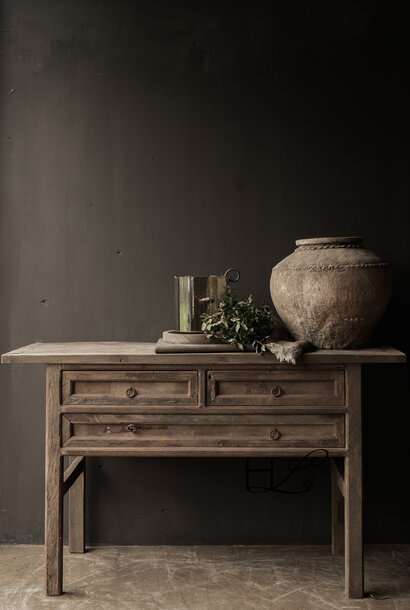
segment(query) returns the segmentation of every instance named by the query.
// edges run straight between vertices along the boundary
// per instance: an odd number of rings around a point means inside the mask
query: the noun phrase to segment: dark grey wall
[[[393,263],[394,298],[373,340],[406,349],[409,345],[408,238],[408,102],[405,88],[408,71],[406,3],[334,2],[208,1],[102,0],[7,0],[2,2],[1,151],[1,351],[36,341],[104,340],[154,340],[172,324],[172,275],[220,273],[233,264],[242,270],[240,293],[270,302],[268,283],[271,266],[290,252],[296,238],[325,235],[362,234],[366,245]],[[329,542],[329,474],[325,465],[308,475],[316,481],[307,495],[250,494],[246,491],[243,460],[115,459],[89,459],[87,539],[107,543],[196,543]],[[1,366],[0,433],[0,542],[42,542],[43,535],[44,368],[30,365]],[[406,425],[407,368],[377,367],[365,372],[365,439],[366,541],[410,542],[408,481],[405,476],[408,429]],[[287,470],[287,462],[277,460],[278,474]],[[403,419],[403,426],[394,430],[393,416]]]

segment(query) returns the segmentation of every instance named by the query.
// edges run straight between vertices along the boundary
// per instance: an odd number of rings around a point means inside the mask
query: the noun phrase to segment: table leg
[[[46,377],[46,445],[45,468],[45,561],[46,595],[60,595],[62,591],[63,568],[63,458],[60,453],[59,391],[60,371],[60,365],[48,365]]]
[[[85,456],[82,462],[82,471],[77,478],[69,490],[69,551],[72,553],[85,553]],[[77,458],[71,457],[69,461],[71,463]]]
[[[338,478],[337,467],[333,458],[331,461],[331,484],[332,506],[332,555],[340,556],[344,554],[344,538],[345,534],[344,529],[344,497],[337,483]]]
[[[344,475],[345,491],[345,582],[346,598],[363,598],[363,548],[362,525],[362,452],[361,417],[361,365],[348,365],[346,369],[347,379],[346,387],[347,391],[347,401],[346,424],[348,453],[345,459],[345,471]]]

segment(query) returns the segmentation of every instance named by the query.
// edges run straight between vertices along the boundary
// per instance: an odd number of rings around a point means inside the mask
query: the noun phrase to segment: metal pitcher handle
[[[228,268],[224,274],[225,279],[226,277],[227,283],[233,282],[231,283],[233,283],[237,282],[240,278],[240,272],[238,269],[234,268]],[[236,274],[237,275],[233,277],[229,277],[229,274],[232,272]]]

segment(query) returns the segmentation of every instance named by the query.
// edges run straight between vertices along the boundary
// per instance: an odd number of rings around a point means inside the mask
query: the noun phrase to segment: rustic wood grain
[[[59,417],[60,365],[48,365],[46,373],[46,447],[45,470],[45,561],[46,583],[46,594],[52,596],[62,594],[63,563],[62,547],[63,531],[63,459],[60,453],[60,421]]]
[[[345,472],[344,476],[345,496],[345,584],[346,598],[363,598],[363,548],[362,525],[362,438],[361,427],[362,423],[361,404],[361,365],[346,365],[346,382],[347,400],[346,431],[347,453],[345,459]]]
[[[323,449],[332,459],[332,550],[335,555],[343,552],[343,534],[345,539],[346,597],[362,597],[363,591],[361,414],[361,362],[405,362],[405,355],[392,348],[319,351],[305,354],[296,366],[279,364],[274,356],[245,353],[156,355],[153,344],[124,343],[34,344],[4,355],[2,362],[47,362],[46,441],[46,591],[49,596],[62,593],[62,566],[63,490],[70,486],[70,551],[84,552],[84,456],[187,457],[290,457],[303,456],[313,449]],[[70,456],[70,463],[63,483],[63,456]]]
[[[199,383],[198,392],[198,406],[202,408],[206,406],[206,402],[207,386],[206,381],[207,371],[205,367],[200,367],[198,370],[198,385]]]
[[[86,413],[139,414],[175,414],[175,415],[199,413],[203,415],[213,414],[211,415],[249,414],[250,408],[242,405],[237,406],[233,405],[229,406],[215,406],[199,405],[200,409],[195,406],[172,406],[156,405],[134,406],[113,404],[111,405],[78,404],[74,405],[66,405],[60,407],[60,413]],[[252,414],[319,414],[342,414],[346,411],[345,407],[324,406],[280,406],[260,405],[251,407]]]
[[[331,458],[331,480],[332,502],[332,555],[343,555],[344,551],[344,497],[345,490],[344,485],[344,481],[339,462],[339,458]]]
[[[79,457],[74,460],[70,460],[68,468],[64,469],[63,478],[63,494],[66,494],[77,479],[83,470],[83,466],[84,458]]]
[[[211,368],[215,354],[211,354],[211,361],[206,358],[202,358],[200,363],[196,362],[194,368],[190,359],[190,355],[184,354],[184,363],[176,363],[168,361],[165,363],[155,361],[148,364],[142,362],[136,363],[125,363],[121,364],[115,363],[65,363],[61,364],[62,370],[79,371],[113,371],[115,370],[133,372],[131,371],[168,371],[166,370],[187,371],[202,369],[206,371]],[[339,370],[344,371],[344,365],[335,363],[308,363],[304,362],[293,365],[286,364],[282,364],[275,360],[265,359],[263,355],[261,360],[258,358],[249,363],[242,362],[237,360],[231,363],[218,363],[218,370],[242,370],[246,364],[246,370],[265,371],[275,372],[280,371],[333,370]],[[253,356],[259,356],[259,354],[253,354]]]
[[[266,416],[144,416],[108,414],[67,414],[62,417],[69,421],[73,436],[64,441],[64,447],[71,447],[77,445],[84,447],[119,447],[123,446],[144,447],[173,447],[186,448],[186,455],[190,456],[190,448],[207,447],[214,447],[215,457],[221,447],[303,447],[307,449],[315,447],[344,447],[344,417],[330,415],[288,415]]]
[[[227,370],[208,371],[208,405],[281,406],[300,406],[315,405],[340,406],[344,405],[344,372],[339,370],[318,370],[302,371],[298,370],[276,371],[248,371],[243,369],[239,371]]]
[[[175,405],[198,406],[198,371],[167,371],[163,370],[141,371],[133,371],[63,371],[62,392],[63,404],[84,404],[155,405]],[[132,391],[133,395],[129,396],[127,391]]]
[[[76,456],[78,455],[104,457],[104,456],[121,457],[187,457],[187,449],[183,447],[142,447],[138,448],[125,446],[103,447],[75,446],[77,447],[64,447],[61,451],[62,455],[67,456]],[[275,446],[274,448],[264,447],[219,447],[217,450],[217,457],[288,457],[305,456],[307,452],[306,447],[299,448],[295,447],[279,447]],[[214,447],[189,447],[189,457],[216,457]],[[326,449],[327,456],[343,456],[347,453],[345,448],[332,448]]]
[[[276,357],[272,354],[237,353],[221,354],[155,354],[155,343],[117,342],[67,342],[65,343],[35,343],[17,349],[2,355],[2,363],[13,362],[73,363],[104,364],[110,363],[125,364],[164,364],[172,362],[174,364],[202,364],[206,361],[210,365],[214,364],[235,363],[241,364],[270,363],[278,363]],[[380,347],[378,348],[366,348],[354,350],[319,350],[303,354],[299,363],[363,363],[406,362],[405,354],[391,347]]]
[[[197,425],[201,426],[212,425],[245,425],[273,423],[280,424],[287,423],[295,425],[315,424],[319,425],[333,423],[336,421],[342,424],[344,420],[343,416],[335,415],[331,412],[326,414],[316,415],[305,414],[301,415],[290,415],[286,413],[277,415],[270,414],[254,415],[251,409],[247,414],[235,415],[227,415],[191,414],[151,414],[147,415],[133,414],[127,414],[125,418],[121,413],[92,413],[64,414],[64,418],[68,419],[70,423],[74,422],[81,423],[131,423],[153,425],[161,424],[168,425]]]
[[[76,467],[79,471],[78,475],[75,481],[72,485],[69,491],[69,551],[72,553],[85,553],[85,457],[81,456],[80,461]],[[70,456],[70,464],[73,464],[77,458]]]
[[[345,496],[344,470],[344,466],[341,466],[339,461],[331,460],[331,465],[333,478],[335,483],[343,497]]]

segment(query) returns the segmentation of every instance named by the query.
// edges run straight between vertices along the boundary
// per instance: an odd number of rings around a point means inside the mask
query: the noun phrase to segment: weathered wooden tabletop
[[[3,354],[1,359],[2,363],[40,363],[79,364],[83,363],[98,364],[137,364],[141,363],[150,364],[165,364],[171,361],[175,364],[186,363],[188,359],[191,364],[200,364],[206,361],[223,364],[249,364],[278,363],[276,357],[269,353],[257,354],[249,352],[189,354],[155,354],[155,343],[127,342],[63,342],[61,343],[34,343]],[[392,347],[385,347],[356,349],[352,350],[318,350],[305,353],[298,362],[302,364],[360,363],[398,363],[407,361],[404,353]]]

